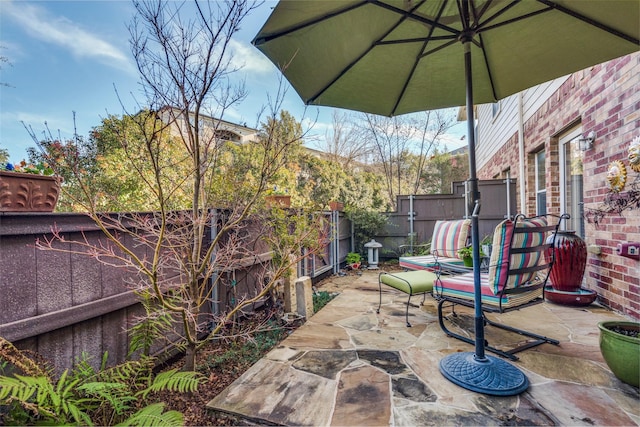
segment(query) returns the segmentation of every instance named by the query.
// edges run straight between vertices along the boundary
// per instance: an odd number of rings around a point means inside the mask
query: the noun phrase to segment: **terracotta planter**
[[[343,211],[344,209],[344,203],[336,201],[332,201],[328,203],[331,211]]]
[[[559,231],[556,236],[555,241],[555,261],[550,273],[549,278],[553,288],[561,291],[576,292],[580,290],[586,265],[587,255],[586,244],[583,239],[576,235],[574,231]],[[552,247],[547,250],[546,256],[551,256]],[[553,236],[551,236],[547,239],[547,243],[551,243]]]
[[[53,212],[57,203],[60,191],[60,180],[58,177],[24,173],[0,171],[0,212]]]
[[[291,196],[287,195],[270,195],[265,198],[268,207],[289,208],[291,204]]]
[[[626,383],[639,388],[640,380],[640,337],[636,336],[640,329],[640,323],[635,322],[613,321],[606,321],[598,324],[600,331],[600,339],[599,344],[602,355],[608,366],[617,378]],[[623,330],[636,333],[635,337],[621,333]],[[611,328],[620,328],[617,333]]]

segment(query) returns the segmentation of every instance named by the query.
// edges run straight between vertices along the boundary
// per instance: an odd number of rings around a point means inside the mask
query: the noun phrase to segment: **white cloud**
[[[231,48],[232,56],[231,62],[233,66],[237,67],[248,73],[256,72],[260,74],[273,73],[275,66],[259,51],[251,45],[247,43],[231,39],[229,46]]]
[[[64,17],[54,17],[42,7],[22,3],[18,5],[13,2],[3,2],[3,12],[11,16],[28,33],[33,37],[48,43],[60,46],[68,50],[74,55],[80,57],[93,57],[119,68],[128,66],[128,58],[121,50],[104,40],[82,28],[77,24]]]

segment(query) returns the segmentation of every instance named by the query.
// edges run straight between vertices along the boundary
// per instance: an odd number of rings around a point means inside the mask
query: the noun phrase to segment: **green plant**
[[[467,246],[469,247],[464,247],[458,250],[458,255],[459,255],[461,259],[470,258],[473,256],[473,251],[472,246]],[[482,257],[486,256],[482,250],[481,248],[479,253],[481,257]]]
[[[493,236],[488,234],[483,237],[480,243],[481,247],[483,245],[490,245],[492,244]]]
[[[171,330],[172,326],[172,319],[170,315],[167,311],[159,309],[154,302],[154,296],[152,292],[144,289],[136,292],[145,311],[146,315],[142,320],[131,327],[130,332],[130,342],[127,357],[131,357],[134,354],[139,351],[146,356],[149,356],[151,347],[155,342],[163,339]]]
[[[350,252],[346,254],[345,260],[348,265],[357,264],[361,262],[361,258],[362,258],[360,254],[355,252]]]
[[[45,162],[41,162],[36,164],[28,163],[24,160],[17,164],[9,163],[10,162],[0,165],[0,170],[12,172],[16,172],[34,174],[49,176],[54,174],[54,170]]]
[[[355,247],[363,247],[363,245],[381,232],[389,222],[388,217],[382,213],[363,210],[359,210],[351,209],[348,213],[348,218],[353,222],[353,226],[355,239]]]
[[[209,355],[203,365],[199,366],[199,370],[226,370],[230,361],[242,361],[242,363],[236,363],[232,364],[235,370],[242,370],[256,362],[266,353],[279,343],[287,334],[287,330],[274,320],[269,320],[263,329],[259,331],[249,338],[244,337],[240,337],[232,341],[230,346],[220,353]]]
[[[330,293],[326,291],[319,291],[313,293],[313,305],[314,313],[317,312],[330,302],[330,301],[336,297],[336,294]]]
[[[461,259],[470,258],[472,257],[473,251],[471,246],[467,246],[469,247],[464,247],[459,249],[458,251],[458,255],[459,255]]]
[[[104,354],[100,368],[96,370],[89,364],[85,355],[74,366],[73,370],[66,370],[56,379],[47,367],[41,365],[16,348],[11,343],[0,337],[0,357],[14,367],[16,371],[13,375],[0,375],[0,405],[9,408],[0,423],[64,425],[181,425],[183,415],[175,411],[164,412],[164,405],[160,403],[148,404],[149,394],[165,390],[184,392],[196,392],[201,376],[195,372],[180,372],[173,370],[153,376],[154,359],[145,356],[138,361],[129,361],[111,368],[106,368],[107,353]]]

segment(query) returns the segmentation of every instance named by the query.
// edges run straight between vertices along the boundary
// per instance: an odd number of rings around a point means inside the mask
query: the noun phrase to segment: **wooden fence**
[[[465,182],[453,182],[451,194],[407,195],[397,196],[397,210],[388,214],[389,223],[383,232],[375,239],[384,245],[381,251],[381,258],[395,258],[412,244],[426,243],[430,241],[436,220],[462,219],[469,215],[466,208],[469,201],[465,196]],[[485,236],[492,235],[496,225],[508,216],[514,216],[516,208],[516,185],[513,179],[508,182],[501,179],[479,181],[479,189],[482,203],[479,218],[479,230],[481,239]]]
[[[104,352],[108,352],[108,364],[113,365],[126,359],[130,337],[127,332],[135,323],[136,317],[145,314],[131,286],[135,273],[101,263],[90,257],[71,253],[42,251],[35,248],[36,239],[51,235],[52,226],[60,229],[67,242],[84,239],[94,243],[105,237],[88,217],[81,214],[19,213],[0,213],[0,335],[20,348],[35,351],[49,360],[59,369],[69,368],[84,352],[93,358],[91,363],[97,367]],[[455,183],[450,195],[398,196],[398,211],[388,214],[390,225],[375,239],[382,244],[381,258],[397,257],[400,246],[410,240],[417,242],[428,242],[436,220],[461,218],[465,216],[464,183]],[[342,212],[332,211],[317,214],[326,217],[327,237],[324,251],[319,255],[306,257],[297,267],[298,276],[309,276],[315,280],[339,270],[347,253],[353,251],[366,253],[365,249],[354,247],[352,224]],[[479,181],[484,205],[480,215],[481,236],[492,232],[495,225],[506,216],[507,200],[511,200],[511,214],[515,213],[515,184],[510,182],[507,193],[504,180]],[[212,290],[214,303],[210,306],[210,314],[234,303],[235,294],[257,292],[258,263],[270,260],[269,253],[259,259],[243,266],[242,271],[226,272],[228,282],[233,281],[232,285]],[[159,352],[164,348],[157,346],[153,351]],[[134,243],[125,239],[126,246]]]
[[[105,236],[85,214],[32,213],[28,214],[0,213],[0,335],[20,348],[34,351],[42,355],[59,369],[69,368],[84,352],[90,356],[92,365],[98,366],[104,352],[108,352],[108,364],[113,365],[125,360],[129,346],[130,336],[127,332],[144,312],[131,285],[136,279],[135,272],[106,265],[86,255],[38,250],[35,246],[37,239],[51,236],[52,227],[58,228],[67,242],[85,239],[95,244]],[[257,279],[261,262],[268,262],[271,255],[266,253],[258,259],[253,260],[236,272],[227,273],[219,289],[214,289],[213,302],[209,308],[209,315],[233,303],[239,294],[251,294],[259,289]],[[350,237],[339,233],[337,243],[328,240],[323,254],[298,265],[298,273],[317,278],[332,271],[345,255]],[[334,214],[323,213],[328,218],[327,227],[333,227]],[[130,247],[134,247],[128,236],[123,242]],[[164,346],[158,345],[151,352],[160,352]],[[224,286],[226,281],[234,280],[232,286]],[[60,243],[61,248],[69,248],[69,243]],[[233,292],[227,292],[226,288],[233,288]]]

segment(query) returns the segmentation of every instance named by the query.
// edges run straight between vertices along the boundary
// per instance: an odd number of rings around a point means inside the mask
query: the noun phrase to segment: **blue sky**
[[[52,132],[66,138],[74,134],[73,114],[75,110],[77,132],[84,136],[108,114],[122,115],[123,110],[116,94],[116,89],[128,111],[135,111],[134,95],[139,94],[138,77],[130,51],[128,26],[133,15],[133,7],[130,1],[22,1],[0,0],[0,55],[9,58],[10,64],[2,64],[0,82],[11,86],[0,85],[0,147],[8,149],[13,162],[26,157],[26,148],[35,145],[21,122],[32,127],[38,136],[42,135],[46,123]],[[274,93],[277,88],[278,70],[250,42],[266,20],[276,2],[269,0],[244,21],[242,30],[232,42],[233,61],[244,66],[237,77],[245,79],[249,95],[236,109],[229,111],[226,120],[256,126],[257,116],[263,106],[267,104],[267,93]],[[333,108],[323,107],[308,107],[306,117],[319,119],[309,133],[322,139],[331,123]],[[283,107],[301,121],[305,106],[293,89],[289,88]],[[465,144],[460,139],[466,132],[466,125],[458,124],[452,130],[452,136],[445,142],[450,150]]]

